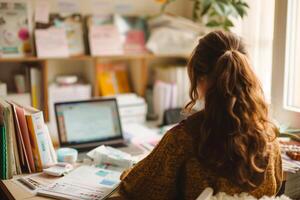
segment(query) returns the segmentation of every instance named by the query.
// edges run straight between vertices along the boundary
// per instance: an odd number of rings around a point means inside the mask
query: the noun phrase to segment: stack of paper
[[[117,100],[120,115],[122,126],[122,127],[126,125],[126,124],[137,123],[142,124],[146,122],[147,106],[147,105],[144,98],[140,97],[133,93],[128,93],[126,94],[120,94],[115,96]]]
[[[43,118],[43,113],[33,108],[21,106],[13,102],[0,99],[0,127],[1,135],[0,150],[1,155],[0,157],[1,161],[0,166],[0,179],[5,179],[12,178],[13,175],[20,174],[24,172],[29,173],[37,172],[42,170],[42,168],[49,166],[56,162],[56,156],[48,130]]]
[[[55,182],[54,183],[40,189],[38,189],[37,194],[41,196],[51,197],[56,199],[85,200],[100,200],[105,198],[111,194],[120,183],[120,178],[121,172],[119,172],[91,166],[82,166],[71,172],[71,173]]]
[[[282,159],[282,163],[283,171],[288,172],[295,173],[299,171],[300,169],[300,161],[293,160],[286,154],[288,151],[299,150],[300,148],[300,146],[295,143],[297,142],[285,142],[281,141],[280,144]]]

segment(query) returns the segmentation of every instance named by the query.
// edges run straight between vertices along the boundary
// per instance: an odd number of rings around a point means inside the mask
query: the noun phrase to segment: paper
[[[95,56],[104,55],[119,55],[123,54],[123,48],[120,35],[117,29],[114,25],[109,25],[97,26],[91,25],[89,35],[89,41],[91,50],[91,54]]]
[[[47,175],[47,174],[42,173],[38,173],[36,174],[32,174],[27,176],[17,177],[13,179],[13,181],[31,193],[35,193],[39,188],[45,187],[51,184],[56,181],[60,178]]]
[[[37,0],[39,1],[34,1],[36,2],[35,7],[35,22],[45,23],[45,24],[49,23],[49,12],[50,8],[49,1],[45,0]]]
[[[53,28],[45,29],[39,29],[35,30],[36,41],[36,45],[38,57],[68,57],[69,55],[68,43],[67,41],[66,34],[64,29],[57,28],[51,27]]]
[[[84,200],[99,200],[103,199],[109,195],[119,185],[120,181],[120,177],[121,173],[119,172],[109,170],[95,167],[91,166],[82,166],[71,172],[71,173],[52,184],[37,191],[37,195],[68,199],[77,200],[83,199]]]
[[[102,145],[102,146],[96,148],[87,153],[88,156],[94,160],[95,164],[109,164],[122,167],[125,169],[131,167],[133,164],[132,156],[130,154],[126,153],[114,148],[107,146]]]

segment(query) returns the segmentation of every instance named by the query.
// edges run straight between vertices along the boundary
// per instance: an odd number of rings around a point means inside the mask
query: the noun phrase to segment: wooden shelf
[[[140,82],[139,87],[135,89],[137,94],[141,95],[141,96],[145,95],[146,87],[148,80],[148,66],[150,61],[157,59],[185,59],[185,60],[189,59],[189,55],[181,54],[154,54],[146,52],[147,53],[137,54],[111,55],[95,56],[86,55],[80,56],[68,57],[46,58],[40,58],[33,56],[28,57],[8,58],[0,58],[0,64],[11,63],[37,63],[37,66],[39,66],[42,72],[42,76],[43,100],[44,98],[43,108],[45,120],[48,121],[48,75],[49,61],[55,60],[62,61],[90,61],[94,67],[96,72],[97,63],[103,60],[124,60],[137,61],[140,67],[139,72]],[[94,76],[92,85],[94,86],[93,92],[93,96],[98,96],[97,78],[96,74],[92,76]]]
[[[83,60],[104,59],[146,59],[165,58],[177,58],[188,59],[190,55],[180,54],[156,54],[146,53],[144,54],[137,54],[117,55],[113,55],[93,56],[86,55],[82,56],[66,57],[48,58],[28,57],[7,58],[0,58],[0,63],[3,62],[39,62],[47,60]]]

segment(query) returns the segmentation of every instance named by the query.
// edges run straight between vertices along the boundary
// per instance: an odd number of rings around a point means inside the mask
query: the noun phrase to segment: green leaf
[[[211,0],[200,0],[196,1],[199,3],[199,8],[201,7],[202,9],[200,10],[202,10],[200,14],[200,16],[202,16],[206,14],[207,14],[208,11],[213,3],[213,1]]]
[[[227,27],[233,27],[234,26],[233,22],[229,19],[227,18],[226,20],[225,18],[224,27],[226,26]]]
[[[225,14],[225,9],[222,3],[216,3],[212,5],[214,6],[213,7],[216,12],[219,16],[224,16]]]
[[[217,27],[221,25],[218,21],[214,20],[212,20],[207,23],[206,24],[207,27]]]
[[[207,14],[207,13],[211,6],[211,4],[206,5],[208,6],[203,7],[203,8],[200,15],[203,16],[206,14]]]
[[[243,18],[246,14],[246,10],[243,8],[245,7],[239,6],[234,7],[236,8],[236,10],[241,18]]]
[[[213,10],[209,13],[209,17],[219,16],[218,15],[214,10]]]

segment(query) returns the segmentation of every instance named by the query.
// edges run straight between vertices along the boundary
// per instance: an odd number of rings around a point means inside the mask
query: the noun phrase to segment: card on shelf
[[[37,56],[40,57],[68,57],[69,55],[68,43],[65,30],[60,28],[50,27],[52,28],[44,29],[39,29],[35,30],[36,45],[37,51]]]
[[[89,35],[89,42],[90,46],[91,54],[95,56],[104,55],[119,55],[123,54],[123,48],[120,34],[117,28],[113,25],[108,25],[96,26],[92,25],[90,26]]]

